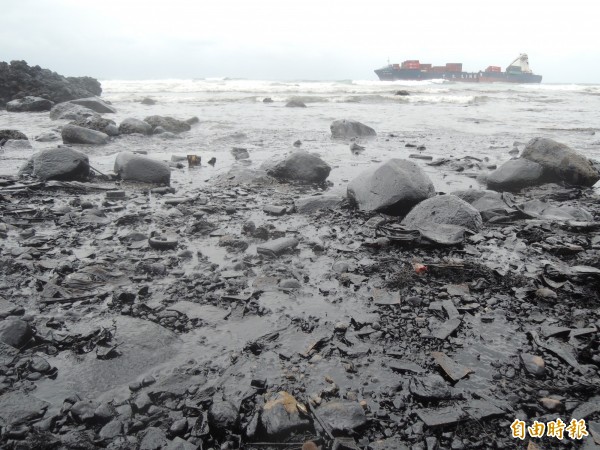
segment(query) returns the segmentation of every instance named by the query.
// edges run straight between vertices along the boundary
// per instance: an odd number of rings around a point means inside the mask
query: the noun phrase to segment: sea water
[[[564,143],[590,157],[600,159],[600,85],[560,84],[483,84],[454,83],[441,80],[384,82],[371,80],[313,81],[269,81],[234,79],[207,79],[185,80],[102,80],[102,97],[112,103],[118,113],[104,115],[118,123],[127,117],[142,118],[152,115],[166,115],[185,120],[193,116],[199,117],[199,123],[172,140],[156,137],[123,136],[102,147],[85,147],[92,165],[102,171],[111,171],[116,152],[127,150],[145,150],[151,156],[168,161],[172,155],[198,154],[202,159],[203,171],[194,173],[193,183],[207,183],[228,170],[235,161],[230,152],[233,146],[248,148],[254,168],[281,157],[295,149],[293,142],[300,140],[302,149],[320,154],[333,168],[330,178],[333,190],[343,191],[348,180],[365,167],[393,157],[406,158],[416,150],[406,144],[426,147],[421,153],[435,157],[459,157],[472,156],[485,160],[491,165],[501,163],[512,157],[509,153],[516,143],[520,150],[529,139],[539,136],[551,138]],[[46,113],[8,113],[3,110],[0,114],[0,128],[18,129],[33,138],[42,132],[55,130],[67,121],[51,121]],[[370,126],[378,132],[375,139],[360,141],[366,150],[356,155],[349,150],[349,141],[331,140],[329,125],[336,119],[353,119]],[[15,154],[1,154],[0,175],[12,174],[30,155],[26,150]],[[470,185],[474,182],[450,179],[436,179],[436,188],[446,191]],[[302,100],[307,108],[285,107],[290,99]],[[34,150],[52,147],[57,143],[39,143],[32,140]],[[145,96],[154,99],[157,104],[145,105],[140,102]],[[419,161],[429,174],[435,175],[436,170]],[[207,166],[206,161],[213,157],[218,159],[214,167]],[[408,95],[396,95],[398,91],[407,91]],[[264,98],[274,101],[266,104]]]

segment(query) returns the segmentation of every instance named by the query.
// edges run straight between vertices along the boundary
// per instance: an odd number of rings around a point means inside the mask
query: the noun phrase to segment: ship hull
[[[406,69],[390,67],[385,67],[374,71],[381,81],[411,80],[415,81],[441,79],[458,82],[478,82],[491,83],[495,82],[514,83],[541,83],[542,76],[529,73],[489,72],[448,72],[450,71],[438,72],[424,71],[417,69]]]

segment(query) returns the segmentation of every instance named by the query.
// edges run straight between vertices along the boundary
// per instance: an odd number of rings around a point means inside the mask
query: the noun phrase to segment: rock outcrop
[[[372,137],[377,135],[374,129],[357,121],[343,119],[334,121],[330,126],[331,134],[333,138],[343,139],[361,137]]]
[[[393,215],[402,215],[407,213],[413,206],[426,199],[435,195],[435,189],[432,182],[422,169],[414,162],[401,159],[391,159],[381,165],[365,170],[348,184],[347,192],[349,199],[362,211],[378,211]]]
[[[6,104],[7,111],[12,112],[38,112],[49,111],[55,103],[45,98],[30,96],[25,97],[21,98],[10,101]]]
[[[58,103],[79,98],[101,95],[102,90],[99,82],[92,77],[65,77],[49,70],[36,66],[30,66],[24,61],[11,61],[10,63],[0,62],[0,107],[5,105],[12,100],[30,96],[40,97]]]
[[[304,151],[296,151],[282,161],[267,169],[267,174],[273,177],[281,180],[298,182],[303,183],[323,183],[329,175],[331,167],[318,156]]]
[[[171,171],[167,163],[129,152],[122,152],[117,155],[115,162],[114,171],[124,180],[135,181],[148,183],[165,184],[170,184],[170,179]]]

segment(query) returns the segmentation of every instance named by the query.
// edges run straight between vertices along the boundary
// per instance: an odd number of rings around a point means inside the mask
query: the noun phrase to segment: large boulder
[[[435,189],[432,182],[422,169],[414,162],[401,159],[392,159],[382,164],[366,170],[361,173],[348,184],[347,192],[349,199],[362,211],[377,211],[393,215],[402,215],[409,211],[416,204],[435,195]]]
[[[332,137],[342,139],[360,137],[371,137],[377,135],[374,129],[357,121],[351,120],[343,119],[334,121],[330,126]]]
[[[155,115],[153,116],[148,116],[143,120],[152,126],[153,131],[158,127],[160,127],[166,131],[174,133],[178,133],[191,130],[190,124],[172,117],[166,116],[161,116]]]
[[[525,159],[521,159],[510,160],[505,163],[489,174],[487,178],[487,188],[498,191],[516,191],[529,186],[533,186],[542,183],[543,171],[543,167],[538,163]]]
[[[29,340],[33,337],[33,333],[29,323],[19,319],[6,319],[1,321],[0,322],[0,341],[15,348],[19,349],[29,342]]]
[[[7,129],[2,129],[4,130],[0,130],[0,141],[5,140],[27,140],[28,138],[25,134],[17,130]]]
[[[433,223],[438,224],[460,226],[474,232],[480,231],[483,223],[481,215],[478,210],[468,203],[456,196],[452,195],[440,195],[422,201],[411,210],[402,221],[402,225],[410,229],[417,229],[421,226]]]
[[[44,150],[32,156],[28,162],[21,169],[20,174],[27,174],[32,175],[43,180],[50,180],[50,179],[67,181],[70,180],[85,180],[89,175],[89,160],[87,155],[68,147],[61,147],[57,148]]]
[[[108,143],[109,136],[105,133],[97,131],[71,124],[67,124],[62,129],[61,133],[64,144],[83,144],[100,145]]]
[[[122,152],[117,155],[115,162],[114,171],[124,180],[135,181],[148,183],[165,184],[169,184],[171,172],[169,165],[167,163],[129,152]]]
[[[99,98],[100,97],[93,97],[83,98],[72,100],[71,99],[71,103],[85,107],[90,109],[98,113],[116,113],[116,109],[112,107],[109,103]]]
[[[30,66],[24,61],[11,61],[10,63],[0,62],[0,106],[3,106],[10,101],[21,97],[28,96],[42,97],[57,103],[79,98],[100,95],[102,91],[100,84],[97,80],[89,77],[64,77],[56,73],[38,66]]]
[[[558,182],[563,181],[573,185],[592,186],[600,179],[600,174],[587,158],[563,144],[547,138],[534,138],[527,144],[520,157],[539,164],[544,168],[544,176],[547,181],[554,182]]]
[[[267,174],[278,179],[288,181],[294,181],[304,183],[321,183],[325,181],[331,171],[331,167],[318,156],[304,151],[296,151],[282,161],[267,169]]]
[[[96,115],[85,118],[81,118],[70,122],[70,125],[74,125],[78,126],[92,130],[99,131],[106,134],[110,136],[115,136],[119,134],[119,132],[115,122],[113,120],[107,119]]]
[[[144,121],[134,118],[125,118],[119,125],[118,129],[120,134],[132,134],[136,133],[146,135],[152,134],[152,126],[148,123]]]
[[[26,97],[9,101],[6,105],[7,111],[12,112],[34,112],[49,111],[55,103],[45,98],[30,96],[26,96]]]
[[[50,111],[49,115],[50,119],[55,120],[77,120],[85,118],[92,116],[96,116],[99,114],[89,108],[69,102],[61,102],[63,103],[56,104]]]

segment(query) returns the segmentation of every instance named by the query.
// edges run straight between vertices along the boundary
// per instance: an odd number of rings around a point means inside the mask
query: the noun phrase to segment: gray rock
[[[362,211],[378,211],[393,215],[401,215],[406,213],[416,204],[435,195],[435,189],[432,182],[422,169],[415,162],[399,159],[391,159],[381,165],[365,170],[350,182],[347,189],[349,199]]]
[[[166,131],[164,131],[158,134],[161,139],[169,140],[176,139],[180,139],[180,136],[179,136],[174,133]]]
[[[16,140],[10,139],[5,142],[4,143],[2,147],[5,150],[13,150],[11,151],[20,150],[32,150],[33,148],[30,141],[28,140],[22,140],[20,139]]]
[[[542,138],[534,138],[527,145],[521,154],[521,158],[540,164],[543,168],[544,172],[544,178],[551,182],[564,181],[573,185],[592,186],[600,179],[600,174],[587,158],[563,144],[550,139]]]
[[[172,440],[166,448],[166,450],[197,450],[198,446],[191,443],[179,437],[176,437],[176,438]]]
[[[536,377],[543,377],[546,373],[544,360],[541,357],[527,353],[521,353],[520,356],[524,367],[528,373]]]
[[[174,133],[178,133],[191,130],[191,126],[187,123],[183,121],[171,117],[165,116],[160,116],[157,115],[153,116],[149,116],[144,119],[144,121],[151,125],[153,130],[158,127],[162,127],[166,131]]]
[[[27,96],[23,98],[10,101],[6,104],[7,111],[12,112],[34,112],[49,111],[55,103],[45,98],[31,96]]]
[[[0,321],[0,341],[15,348],[19,349],[28,343],[33,336],[33,333],[29,323],[19,319],[7,319]]]
[[[114,121],[97,115],[84,118],[80,118],[69,123],[70,125],[74,125],[92,130],[98,131],[106,134],[110,136],[118,135],[118,130]]]
[[[63,445],[58,448],[63,449],[89,450],[93,450],[97,449],[97,448],[93,441],[95,437],[93,430],[72,430],[67,432],[63,435],[60,435],[60,439],[62,444]]]
[[[45,132],[35,137],[35,141],[40,142],[53,142],[58,140],[62,138],[61,137],[60,135],[54,132],[50,131],[51,132]]]
[[[300,415],[295,398],[286,392],[283,391],[276,394],[264,405],[261,417],[261,421],[266,433],[270,437],[289,435],[293,432],[300,431],[310,426],[310,421],[304,417]]]
[[[537,185],[542,183],[543,168],[540,164],[521,158],[520,159],[510,160],[505,163],[488,175],[487,180],[487,188],[498,191],[517,191],[524,187]]]
[[[508,208],[508,206],[505,202],[501,193],[489,190],[468,189],[470,190],[457,191],[450,193],[456,196],[470,204],[476,209],[481,212],[491,210],[493,209]]]
[[[98,97],[89,97],[87,98],[83,98],[72,100],[70,102],[77,105],[83,106],[92,110],[98,113],[116,113],[116,109],[114,108],[105,101]]]
[[[31,419],[43,416],[43,415],[50,404],[33,396],[18,391],[14,391],[0,395],[0,426],[5,427],[8,425],[16,425],[27,421]]]
[[[232,154],[236,160],[246,159],[250,158],[250,156],[247,150],[248,149],[237,147],[233,147],[231,151]]]
[[[74,104],[70,102],[64,102],[55,105],[50,111],[49,117],[53,120],[77,120],[85,118],[94,116],[98,116],[98,113],[89,108],[79,105]]]
[[[367,420],[365,413],[363,409],[358,402],[345,400],[334,400],[319,407],[317,411],[319,415],[330,427],[335,432],[349,432],[366,424]]]
[[[0,319],[5,319],[6,317],[24,314],[24,308],[6,300],[0,297]]]
[[[153,99],[148,97],[144,97],[146,98],[142,99],[140,103],[144,104],[145,105],[154,105],[156,104],[156,100]]]
[[[4,129],[0,130],[0,141],[4,139],[9,140],[28,140],[27,136],[23,133],[17,130],[7,129]]]
[[[333,122],[330,126],[331,133],[333,138],[337,138],[344,139],[358,137],[369,137],[377,135],[374,129],[366,125],[354,120],[341,119]]]
[[[194,116],[184,121],[190,125],[194,125],[199,123],[200,121],[200,119],[196,116]]]
[[[152,159],[145,156],[139,155],[129,152],[122,152],[117,155],[115,162],[114,171],[124,180],[136,181],[150,183],[160,183],[169,184],[171,172],[168,164],[164,162]]]
[[[337,209],[341,204],[343,200],[342,197],[331,195],[324,195],[320,196],[315,196],[305,197],[294,201],[295,207],[297,212],[305,214],[309,214],[324,209]]]
[[[95,415],[95,411],[99,405],[98,403],[90,400],[81,400],[72,405],[70,412],[71,416],[77,421],[81,423],[85,422],[89,422],[94,420]]]
[[[119,134],[132,134],[137,133],[145,135],[149,135],[152,134],[152,126],[148,123],[144,121],[138,119],[132,118],[126,118],[120,123],[119,128]]]
[[[112,439],[123,434],[123,423],[119,420],[113,420],[105,425],[99,432],[100,439]]]
[[[302,150],[298,150],[293,153],[282,161],[267,169],[267,174],[275,178],[288,181],[295,181],[303,183],[322,183],[326,180],[332,168],[319,157]]]
[[[272,240],[260,245],[258,245],[256,249],[258,254],[262,254],[273,257],[279,255],[296,247],[300,243],[297,239],[290,237],[283,237],[276,239]]]
[[[108,143],[109,136],[105,133],[89,129],[75,125],[67,124],[62,129],[61,135],[64,143],[67,144],[79,144],[102,145]]]
[[[238,410],[233,403],[221,399],[215,398],[208,412],[208,421],[211,431],[212,431],[218,434],[223,434],[229,431],[233,431],[237,428],[238,422]]]
[[[146,431],[140,443],[139,450],[158,450],[164,448],[168,443],[168,441],[165,432],[159,428],[155,427],[149,427]]]
[[[44,150],[33,155],[27,163],[20,169],[20,174],[28,174],[44,180],[54,179],[67,181],[72,180],[83,180],[87,178],[89,174],[89,161],[87,155],[73,149],[66,147],[60,147],[52,149]]]
[[[300,100],[296,99],[291,99],[293,100],[288,101],[285,106],[288,107],[295,107],[306,108],[306,104]]]
[[[422,225],[426,225],[431,223],[461,226],[476,233],[481,230],[483,221],[480,212],[468,203],[453,195],[440,195],[423,201],[416,205],[406,216],[401,223],[409,229],[417,229]]]
[[[137,396],[134,402],[135,407],[137,412],[140,413],[144,413],[149,409],[153,402],[152,401],[147,393],[143,392]]]

